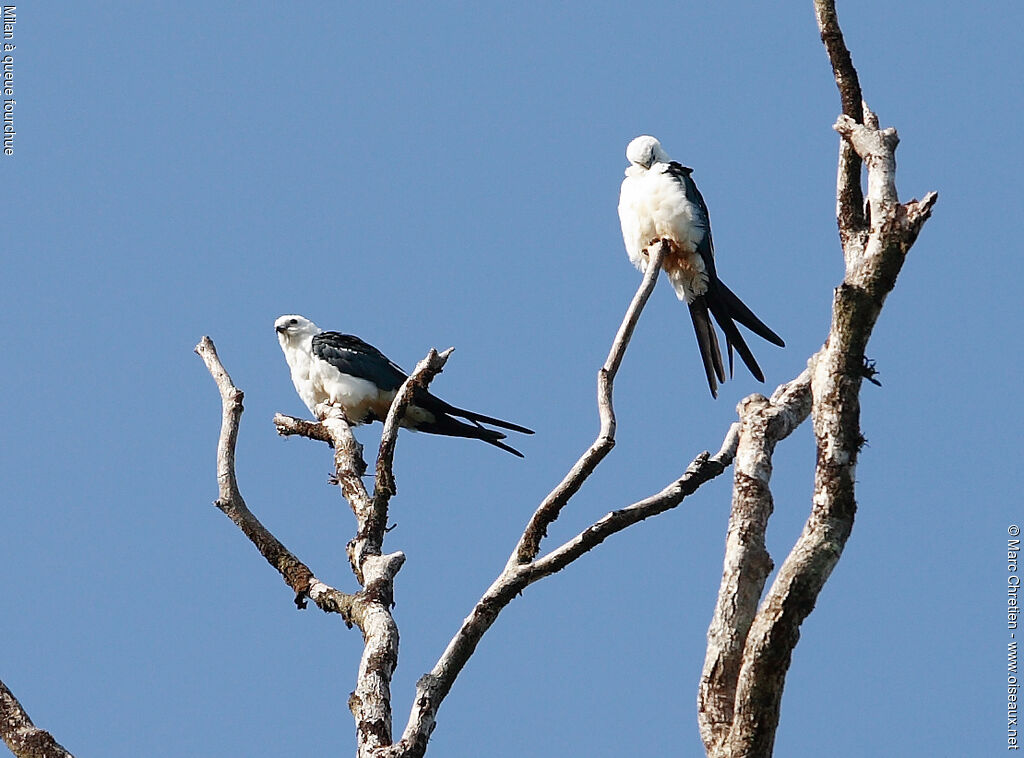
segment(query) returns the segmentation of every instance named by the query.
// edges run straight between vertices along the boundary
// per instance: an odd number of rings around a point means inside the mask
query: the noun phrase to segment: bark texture
[[[773,506],[770,482],[774,447],[806,419],[811,410],[810,371],[805,371],[790,383],[780,386],[770,399],[754,394],[739,403],[739,438],[735,460],[732,507],[726,542],[726,553],[722,581],[714,614],[708,634],[708,649],[699,690],[699,722],[704,743],[717,743],[730,729],[738,674],[743,661],[745,641],[773,563],[765,547],[765,534]]]
[[[320,582],[309,568],[289,551],[256,517],[248,508],[241,494],[235,472],[235,452],[243,405],[244,393],[236,387],[222,363],[211,339],[204,336],[195,349],[206,365],[217,385],[222,401],[222,420],[217,449],[217,476],[219,496],[214,504],[235,523],[261,554],[279,573],[294,593],[294,601],[299,608],[305,608],[307,599],[312,599],[323,611],[339,613],[348,626],[352,626],[355,597],[336,590]]]
[[[398,659],[399,631],[390,611],[394,603],[394,578],[406,558],[401,552],[382,554],[389,499],[397,490],[391,468],[400,420],[416,386],[424,387],[442,369],[451,349],[440,354],[432,350],[400,388],[386,418],[378,457],[374,495],[369,494],[361,478],[367,468],[360,447],[340,409],[328,406],[317,407],[319,423],[278,415],[273,419],[280,435],[299,435],[330,443],[334,451],[335,479],[357,520],[357,533],[346,547],[350,562],[361,591],[347,595],[317,579],[311,570],[280,543],[248,509],[240,492],[235,473],[235,450],[242,411],[243,393],[234,384],[218,356],[213,342],[205,336],[196,347],[217,385],[222,399],[222,421],[217,452],[217,473],[220,495],[215,505],[237,525],[295,592],[295,603],[302,609],[311,598],[323,611],[338,613],[348,626],[357,625],[365,640],[354,689],[347,703],[356,721],[358,756],[368,756],[392,743],[390,682]]]
[[[0,681],[0,736],[11,751],[18,758],[73,758],[72,754],[59,744],[50,733],[35,726],[21,704],[4,683]]]
[[[863,102],[858,78],[840,30],[833,0],[815,0],[815,12],[833,70],[844,111],[833,128],[841,135],[837,185],[837,219],[845,264],[844,280],[835,291],[830,329],[824,347],[809,360],[808,370],[776,391],[770,401],[755,395],[740,404],[741,428],[736,458],[733,504],[718,603],[708,632],[708,648],[698,694],[700,731],[709,757],[719,758],[771,756],[785,679],[801,626],[842,553],[852,529],[857,506],[854,487],[857,458],[864,439],[859,426],[859,393],[863,379],[872,376],[865,352],[872,330],[909,250],[937,199],[936,193],[900,204],[895,185],[895,150],[899,140],[893,128],[879,129],[878,119]],[[772,455],[776,444],[811,414],[817,450],[811,513],[801,534],[762,601],[765,582],[774,565],[764,546],[764,532],[773,506],[770,485]],[[867,166],[867,202],[861,188],[861,168]]]

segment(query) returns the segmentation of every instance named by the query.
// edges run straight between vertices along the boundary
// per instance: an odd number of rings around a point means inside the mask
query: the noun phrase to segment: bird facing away
[[[300,315],[283,315],[276,320],[275,329],[297,393],[312,413],[320,402],[340,406],[351,423],[357,425],[385,420],[391,404],[407,375],[377,349],[355,336],[322,330],[314,323]],[[512,423],[452,406],[423,389],[417,389],[401,423],[404,427],[433,434],[478,439],[523,458],[521,453],[503,442],[507,434],[484,427],[484,423],[525,434],[533,434],[532,430]],[[467,424],[453,417],[465,419]]]
[[[708,209],[691,176],[692,170],[669,158],[656,138],[645,135],[633,139],[626,148],[626,156],[630,163],[621,186],[618,210],[625,245],[630,261],[643,272],[647,269],[650,249],[663,242],[668,244],[662,266],[679,299],[688,305],[711,394],[717,398],[717,381],[725,382],[725,375],[717,336],[709,317],[709,311],[724,332],[728,348],[730,377],[733,373],[733,347],[737,350],[753,376],[763,383],[763,373],[734,322],[741,324],[769,342],[784,348],[784,341],[757,317],[717,276]]]

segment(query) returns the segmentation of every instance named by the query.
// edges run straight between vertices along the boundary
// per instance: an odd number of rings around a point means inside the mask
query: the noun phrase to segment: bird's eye
[[[293,318],[289,320],[289,324],[291,325],[295,325],[299,322],[296,321],[298,320]]]

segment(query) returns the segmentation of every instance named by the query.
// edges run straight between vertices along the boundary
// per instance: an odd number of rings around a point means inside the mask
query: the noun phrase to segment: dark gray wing
[[[380,389],[386,391],[397,390],[408,376],[401,369],[376,348],[355,336],[330,331],[326,331],[314,336],[312,342],[312,352],[318,358],[327,362],[344,374],[370,381]]]
[[[697,251],[702,257],[706,269],[712,279],[716,276],[714,261],[714,249],[708,208],[703,198],[691,176],[692,169],[673,161],[666,165],[665,173],[672,177],[683,189],[687,200],[695,206],[697,210],[695,225],[704,229],[704,238],[698,243]]]
[[[316,357],[329,363],[342,373],[354,377],[368,380],[381,390],[388,391],[397,390],[407,377],[406,373],[376,348],[355,336],[333,332],[322,332],[312,339],[312,352]],[[416,388],[413,397],[414,404],[438,416],[446,414],[463,417],[475,424],[484,423],[496,425],[517,432],[533,434],[532,430],[510,422],[452,406],[424,389]]]

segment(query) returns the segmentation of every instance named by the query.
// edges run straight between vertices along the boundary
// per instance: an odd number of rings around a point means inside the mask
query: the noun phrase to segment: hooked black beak
[[[286,332],[287,328],[282,325],[280,325],[275,327],[275,331],[282,334]]]

